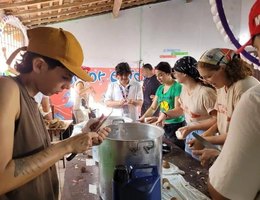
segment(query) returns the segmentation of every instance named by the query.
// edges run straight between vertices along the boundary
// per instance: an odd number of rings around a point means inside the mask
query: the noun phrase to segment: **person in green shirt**
[[[183,111],[180,106],[180,104],[178,100],[181,92],[182,87],[180,83],[176,82],[173,78],[171,74],[171,67],[168,62],[161,62],[155,67],[155,71],[157,78],[162,85],[157,89],[153,102],[149,109],[143,114],[139,120],[142,122],[153,123],[157,125],[163,126],[165,133],[164,135],[166,139],[169,139],[175,144],[184,150],[185,145],[183,140],[178,140],[175,133],[178,129],[186,124],[184,118]],[[165,115],[168,110],[173,110],[176,114],[177,117],[166,119],[162,122],[158,121],[158,117],[152,117],[153,113],[157,110],[158,106],[160,110],[160,115]]]

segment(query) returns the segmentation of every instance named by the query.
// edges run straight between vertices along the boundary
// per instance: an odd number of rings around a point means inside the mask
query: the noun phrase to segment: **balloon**
[[[226,43],[230,43],[231,42],[229,36],[227,34],[224,38],[224,40]]]
[[[219,31],[222,29],[223,29],[223,26],[220,20],[216,25],[216,26]]]
[[[214,6],[211,6],[211,12],[214,16],[215,15],[218,13],[216,5],[212,5]]]
[[[216,1],[214,0],[209,0],[209,2],[211,6],[216,5]]]
[[[222,28],[219,30],[222,36],[225,37],[227,35],[225,30],[226,29]]]
[[[217,15],[213,16],[213,20],[215,23],[216,25],[220,20],[218,13]]]

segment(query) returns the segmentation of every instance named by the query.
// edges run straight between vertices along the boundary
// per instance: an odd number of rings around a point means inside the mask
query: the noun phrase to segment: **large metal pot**
[[[116,125],[120,123],[130,123],[134,121],[130,118],[121,116],[109,116],[106,121],[105,121],[103,126],[105,126],[112,125],[112,124]]]
[[[148,164],[157,166],[160,174],[161,174],[162,150],[162,137],[164,133],[163,129],[154,125],[138,123],[121,123],[117,125],[110,125],[111,131],[107,138],[99,147],[99,166],[100,188],[100,195],[103,200],[112,200],[112,181],[113,177],[114,169],[116,165],[125,165],[129,167],[135,165],[144,165]]]
[[[109,116],[106,120],[102,126],[103,127],[108,126],[113,124],[116,125],[120,123],[133,122],[133,120],[131,118],[119,116]],[[93,146],[92,149],[92,153],[93,159],[95,162],[99,162],[99,146]]]

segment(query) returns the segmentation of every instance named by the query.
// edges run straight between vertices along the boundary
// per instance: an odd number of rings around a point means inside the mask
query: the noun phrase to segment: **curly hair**
[[[127,62],[122,62],[116,65],[118,66],[115,67],[115,71],[117,75],[131,74],[132,73],[129,65]]]
[[[227,64],[224,65],[226,66],[224,69],[226,76],[232,84],[247,77],[248,76],[252,76],[253,74],[253,68],[250,64],[238,57],[231,59]],[[199,61],[198,63],[198,67],[202,68],[206,68],[208,70],[215,71],[219,70],[222,65],[215,65],[202,62]]]
[[[63,64],[56,60],[45,56],[39,55],[39,54],[27,51],[22,56],[22,58],[19,63],[17,62],[16,61],[15,68],[19,73],[30,73],[33,69],[33,65],[32,67],[33,62],[32,62],[34,58],[39,57],[43,59],[48,65],[49,69],[53,69],[57,67],[66,67]]]

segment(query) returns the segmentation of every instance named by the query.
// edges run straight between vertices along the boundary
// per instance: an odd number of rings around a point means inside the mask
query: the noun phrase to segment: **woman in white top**
[[[203,134],[207,140],[214,144],[223,145],[225,141],[233,111],[241,97],[244,92],[255,85],[259,84],[259,81],[252,76],[253,71],[250,65],[241,59],[239,55],[234,50],[221,48],[216,48],[207,51],[202,55],[198,63],[198,70],[200,74],[204,81],[205,81],[217,89],[217,99],[215,107],[217,111],[217,123],[211,127],[205,132]],[[197,141],[194,140],[189,144],[192,145],[195,143],[194,149],[201,149],[201,145]]]
[[[195,132],[201,134],[217,121],[215,117],[212,117],[216,115],[216,110],[214,110],[214,107],[216,99],[216,91],[212,88],[202,83],[199,73],[197,69],[197,62],[194,58],[189,56],[185,56],[177,61],[174,66],[173,71],[174,76],[177,80],[177,81],[183,85],[179,100],[182,109],[185,115],[185,119],[187,123],[187,125],[178,129],[180,133],[179,138],[184,138],[187,142],[193,138],[191,132]],[[169,117],[175,117],[174,113],[171,109],[165,114]],[[191,150],[187,144],[185,146],[185,151],[192,155]]]

